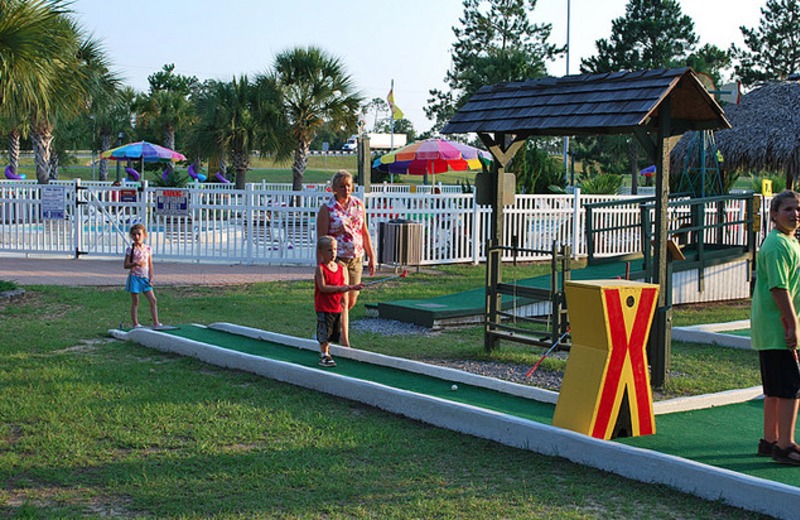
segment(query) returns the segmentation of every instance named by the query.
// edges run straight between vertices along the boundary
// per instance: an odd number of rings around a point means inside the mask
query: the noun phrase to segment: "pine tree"
[[[626,15],[612,21],[612,33],[610,38],[596,41],[597,55],[582,60],[581,71],[589,73],[599,73],[623,70],[638,70],[682,66],[698,42],[698,38],[694,32],[694,23],[690,17],[682,14],[678,0],[630,0],[626,7]]]
[[[749,86],[759,82],[786,79],[789,75],[800,72],[800,3],[796,0],[767,0],[765,8],[761,9],[762,16],[757,29],[749,29],[743,26],[740,27],[746,47],[750,50],[739,49],[733,44],[731,51],[738,64],[735,68],[736,74],[744,85]]]
[[[445,76],[450,91],[430,90],[431,97],[425,110],[427,117],[435,121],[434,129],[440,129],[465,102],[481,87],[501,82],[518,81],[546,75],[545,63],[561,54],[565,50],[547,42],[551,32],[551,24],[532,24],[530,17],[536,6],[536,0],[463,0],[464,9],[460,27],[452,27],[456,40],[452,48],[452,66]]]

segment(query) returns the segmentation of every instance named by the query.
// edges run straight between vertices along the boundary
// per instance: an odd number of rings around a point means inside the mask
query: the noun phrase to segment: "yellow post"
[[[646,352],[646,345],[657,302],[659,286],[623,280],[567,281],[565,287],[572,341],[572,345],[553,420],[553,425],[603,439],[621,436],[638,436],[656,433]]]

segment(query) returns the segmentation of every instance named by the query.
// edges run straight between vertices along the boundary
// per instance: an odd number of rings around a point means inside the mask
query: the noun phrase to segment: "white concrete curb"
[[[331,353],[334,357],[338,357],[360,361],[376,365],[389,367],[438,378],[451,382],[460,383],[499,391],[509,394],[543,402],[553,404],[557,402],[558,396],[557,392],[495,379],[465,372],[458,370],[380,354],[363,350],[335,345],[331,345]],[[227,323],[212,323],[208,328],[265,341],[270,341],[318,352],[320,347],[316,341],[299,338],[253,328]]]
[[[692,342],[717,345],[751,350],[751,341],[749,337],[739,336],[725,333],[726,331],[746,329],[750,327],[750,320],[740,320],[732,322],[712,324],[706,324],[684,327],[672,327],[672,339],[680,341]]]
[[[556,456],[644,482],[664,484],[709,500],[720,500],[733,506],[786,519],[796,518],[800,489],[669,455],[601,440],[536,422],[472,406],[339,375],[334,372],[305,367],[242,353],[152,330],[143,328],[126,332],[115,330],[109,331],[114,337],[134,341],[148,347],[192,357],[217,366],[245,371],[373,406],[436,426],[496,441],[503,444],[551,456]],[[343,348],[339,347],[336,354],[344,358]],[[308,340],[293,339],[301,343]]]

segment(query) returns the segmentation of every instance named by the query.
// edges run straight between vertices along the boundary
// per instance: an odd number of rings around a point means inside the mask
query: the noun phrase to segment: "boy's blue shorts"
[[[149,291],[153,289],[149,282],[149,279],[132,275],[129,275],[126,284],[125,290],[130,293],[137,294]]]

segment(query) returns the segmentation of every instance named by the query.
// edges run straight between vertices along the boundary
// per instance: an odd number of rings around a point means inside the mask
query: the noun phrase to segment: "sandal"
[[[767,441],[763,438],[759,440],[757,451],[757,456],[766,457],[771,457],[773,454],[774,448],[777,444],[777,441]]]
[[[792,445],[785,449],[781,448],[776,444],[773,448],[772,459],[781,463],[800,466],[800,452],[797,445]]]

